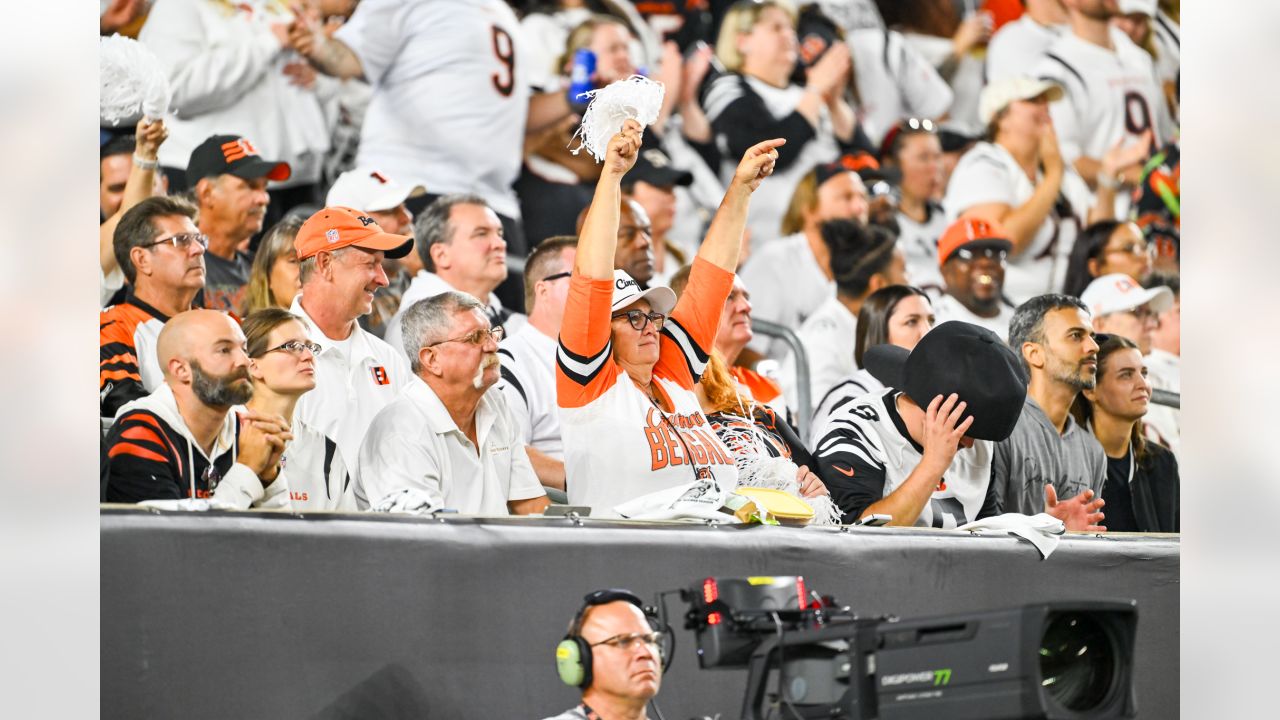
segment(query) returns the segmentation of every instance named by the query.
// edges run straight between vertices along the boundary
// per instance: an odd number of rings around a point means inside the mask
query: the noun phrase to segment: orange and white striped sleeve
[[[602,395],[615,384],[620,369],[612,358],[612,352],[610,319],[614,280],[610,279],[592,280],[575,273],[571,278],[557,349],[556,371],[557,403],[561,408],[576,408],[583,407]]]
[[[732,288],[734,275],[701,258],[695,258],[686,288],[661,332],[661,350],[655,373],[673,380],[686,390],[692,390],[706,368],[725,303]]]

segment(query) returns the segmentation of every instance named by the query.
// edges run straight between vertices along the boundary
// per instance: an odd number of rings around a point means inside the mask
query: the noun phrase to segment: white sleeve
[[[772,255],[757,255],[746,263],[739,275],[744,285],[751,294],[752,312],[753,316],[770,322],[786,324],[792,320],[791,294],[787,290],[786,278],[781,276],[784,272],[782,264],[769,261]],[[762,354],[767,354],[774,343],[773,339],[759,332],[749,344],[750,348]]]
[[[1031,74],[1034,78],[1051,80],[1064,88],[1063,98],[1049,104],[1049,111],[1057,135],[1060,153],[1065,163],[1071,163],[1081,156],[1088,139],[1089,130],[1083,114],[1089,103],[1086,89],[1079,81],[1067,76],[1069,72],[1057,61],[1046,58],[1039,63]]]
[[[334,36],[349,48],[360,60],[364,77],[371,85],[377,85],[395,61],[406,39],[402,34],[405,29],[405,16],[409,13],[405,6],[413,4],[397,0],[364,0],[357,5],[354,13],[337,31]],[[416,37],[415,41],[431,41],[426,38]]]
[[[257,475],[247,465],[236,462],[218,484],[213,494],[213,498],[233,505],[238,509],[246,509],[261,504],[268,495]],[[273,496],[287,489],[287,483],[278,478],[270,484]],[[289,496],[284,492],[286,501]]]
[[[951,88],[928,61],[907,43],[904,37],[895,31],[889,31],[888,36],[888,47],[886,53],[889,59],[890,69],[902,96],[904,105],[911,114],[921,117],[936,118],[946,113],[950,108],[954,97]]]
[[[948,218],[954,218],[973,206],[988,203],[1003,203],[1013,208],[1018,205],[1006,170],[996,159],[984,154],[976,154],[971,150],[959,162],[949,181],[943,203]]]
[[[412,490],[427,495],[436,507],[444,507],[440,468],[436,459],[428,449],[415,438],[387,430],[385,425],[375,419],[362,443],[359,455],[359,473],[355,493],[362,509],[376,506],[386,497],[404,490]]]
[[[330,477],[337,500],[332,510],[340,512],[354,512],[359,509],[355,497],[355,481],[350,476],[340,451],[334,454],[330,468]]]
[[[278,40],[265,23],[246,23],[235,32],[220,33],[212,42],[195,1],[166,0],[155,4],[140,33],[139,40],[151,49],[164,67],[172,90],[171,107],[179,116],[190,117],[233,105],[250,89],[260,81],[282,49]]]
[[[514,356],[500,351],[501,377],[498,386],[512,417],[513,425],[520,444],[529,445],[532,437],[533,411],[526,394],[532,390],[524,373],[519,372],[514,361]]]

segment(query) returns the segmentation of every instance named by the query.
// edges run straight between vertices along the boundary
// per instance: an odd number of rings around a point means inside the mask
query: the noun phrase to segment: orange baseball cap
[[[307,219],[297,233],[294,243],[299,260],[309,258],[323,251],[330,251],[350,246],[354,246],[369,250],[384,251],[387,258],[396,259],[403,257],[411,251],[413,244],[413,237],[384,232],[373,218],[361,211],[342,206],[332,206],[321,209]]]
[[[961,218],[952,223],[944,232],[938,242],[939,267],[943,266],[956,251],[963,247],[994,247],[1010,251],[1014,245],[1008,238],[1008,234],[1000,224],[980,218]]]

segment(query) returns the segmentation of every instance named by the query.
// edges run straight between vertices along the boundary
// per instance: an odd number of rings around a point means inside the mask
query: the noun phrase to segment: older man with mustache
[[[191,309],[170,319],[158,335],[157,351],[165,382],[149,395],[123,406],[106,439],[101,464],[103,500],[111,502],[131,503],[154,499],[215,498],[240,507],[262,504],[286,503],[284,482],[278,482],[283,451],[292,437],[289,424],[282,416],[254,412],[232,413],[231,406],[245,404],[253,395],[244,335],[236,321],[221,312]]]
[[[503,330],[492,327],[484,304],[466,293],[447,291],[410,304],[400,320],[404,348],[416,379],[409,379],[398,398],[378,413],[366,433],[359,455],[360,471],[355,486],[356,502],[364,510],[431,510],[448,507],[465,514],[496,515],[538,513],[550,504],[531,466],[514,417],[501,390],[494,387],[500,376],[497,349]]]

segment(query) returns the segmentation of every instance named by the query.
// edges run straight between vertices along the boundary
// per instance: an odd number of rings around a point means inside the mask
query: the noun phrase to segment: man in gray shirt
[[[1021,416],[1010,437],[995,444],[991,477],[1001,512],[1048,513],[1063,520],[1069,530],[1102,531],[1101,494],[1106,475],[1106,458],[1094,435],[1074,421],[1069,411],[1079,392],[1096,384],[1098,346],[1093,337],[1088,309],[1077,299],[1068,295],[1048,294],[1032,298],[1016,309],[1010,324],[1009,344],[1020,356],[1029,376],[1028,392]]]

